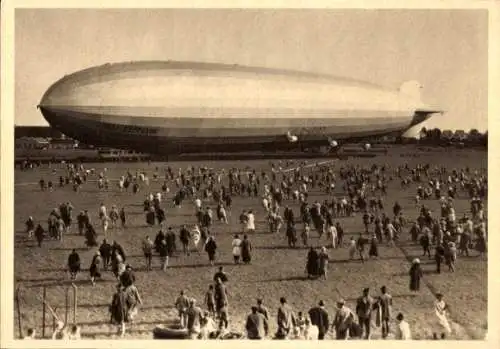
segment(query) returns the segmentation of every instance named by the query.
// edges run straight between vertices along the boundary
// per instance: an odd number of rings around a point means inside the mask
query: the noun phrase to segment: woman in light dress
[[[198,225],[194,225],[194,226],[191,232],[191,239],[195,250],[199,253],[198,245],[201,239],[201,233],[200,229]]]
[[[356,246],[356,240],[352,236],[350,240],[349,243],[349,248],[348,246],[349,253],[349,257],[351,260],[353,259],[357,249]]]
[[[438,293],[436,296],[436,300],[434,303],[434,311],[437,318],[437,327],[442,329],[441,335],[441,339],[445,339],[446,335],[450,335],[452,331],[447,317],[448,311],[448,306],[444,300],[442,294]],[[434,333],[434,337],[437,338],[437,333]]]
[[[245,228],[245,232],[251,232],[249,233],[255,232],[255,217],[252,210],[251,210],[246,214],[247,218]]]
[[[239,264],[240,260],[241,252],[241,247],[242,241],[239,237],[238,235],[235,235],[233,240],[232,243],[232,252],[235,264]]]

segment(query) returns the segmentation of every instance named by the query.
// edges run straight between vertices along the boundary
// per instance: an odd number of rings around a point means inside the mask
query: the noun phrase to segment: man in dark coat
[[[269,327],[268,326],[268,320],[264,316],[264,315],[259,312],[257,306],[251,306],[252,314],[248,315],[245,327],[247,332],[247,338],[253,340],[260,340],[267,336]]]
[[[127,265],[125,270],[120,276],[120,283],[126,288],[135,283],[135,276],[130,265]]]
[[[78,272],[81,270],[81,262],[80,257],[76,251],[74,248],[68,258],[68,267],[70,272],[71,278],[71,280],[75,280]]]
[[[168,250],[168,254],[169,258],[173,256],[174,252],[176,249],[176,236],[171,227],[169,227],[166,235],[166,239]]]
[[[220,266],[219,269],[219,271],[214,274],[213,281],[216,282],[217,282],[217,279],[219,279],[224,283],[226,283],[228,280],[227,274],[224,271],[224,270],[223,266]]]
[[[104,239],[99,249],[99,251],[103,260],[103,270],[107,270],[111,260],[112,252],[112,247],[109,243],[108,244],[106,239]]]
[[[431,258],[431,254],[430,249],[431,240],[430,236],[426,233],[424,233],[420,238],[420,244],[423,250],[423,256],[428,255],[430,259]]]
[[[118,325],[118,332],[122,337],[125,333],[125,324],[128,320],[127,316],[128,312],[127,299],[126,294],[123,289],[121,285],[117,285],[117,292],[113,296],[112,302],[109,308],[110,314],[111,316],[109,321],[113,324]]]
[[[318,276],[319,271],[318,258],[318,254],[315,249],[311,247],[308,253],[307,258],[306,268],[308,277],[309,278]]]
[[[189,255],[189,249],[190,233],[189,231],[186,227],[186,225],[183,225],[181,229],[179,234],[180,240],[182,244],[183,248],[183,253],[187,255]]]
[[[218,314],[220,321],[220,328],[228,328],[228,316],[227,312],[228,304],[228,294],[227,289],[225,285],[221,279],[217,279],[216,282],[214,293],[216,312]]]
[[[86,232],[85,234],[86,244],[90,249],[90,247],[94,247],[98,245],[97,240],[97,233],[94,228],[93,225],[89,224],[88,223]]]
[[[266,319],[267,320],[269,320],[269,314],[268,310],[263,304],[263,300],[261,299],[257,299],[257,311],[263,315]]]
[[[358,298],[356,308],[356,313],[358,316],[359,322],[361,329],[365,334],[365,339],[370,339],[371,323],[371,318],[374,301],[369,294],[369,288],[364,288],[362,296]]]
[[[287,224],[286,233],[288,241],[288,246],[291,248],[295,248],[296,246],[297,238],[297,234],[295,226],[293,222],[288,222]]]
[[[409,273],[410,277],[410,291],[416,292],[419,291],[420,287],[420,279],[422,278],[423,274],[420,264],[420,260],[418,258],[413,260],[411,268]]]
[[[329,320],[328,312],[325,310],[324,303],[321,299],[318,306],[313,308],[309,310],[309,315],[312,324],[318,327],[319,331],[318,340],[324,340],[325,335],[328,331],[330,325]]]
[[[38,244],[38,247],[41,247],[46,234],[45,231],[41,225],[42,224],[38,224],[34,234]]]
[[[442,244],[438,244],[435,249],[435,253],[436,271],[439,275],[441,272],[441,264],[443,263],[445,255],[445,250]]]
[[[155,247],[155,250],[158,254],[162,245],[162,241],[164,241],[166,237],[164,232],[161,229],[156,236],[155,239],[154,243]]]

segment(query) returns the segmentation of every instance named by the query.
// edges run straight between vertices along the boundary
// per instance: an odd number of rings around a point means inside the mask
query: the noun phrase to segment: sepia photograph
[[[2,216],[13,216],[8,246],[13,256],[8,262],[14,275],[1,287],[13,289],[7,316],[12,339],[77,341],[86,340],[378,340],[485,341],[488,327],[488,148],[489,8],[392,9],[381,8],[14,8],[12,43],[12,125],[6,132],[12,140],[12,158],[6,163],[14,174],[12,187],[2,185],[2,194],[11,189],[14,209],[2,208]]]

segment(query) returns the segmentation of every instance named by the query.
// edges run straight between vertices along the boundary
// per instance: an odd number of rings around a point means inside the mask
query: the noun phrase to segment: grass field
[[[229,276],[230,328],[243,332],[245,318],[257,297],[262,297],[272,315],[270,334],[276,330],[276,312],[280,296],[286,296],[295,311],[306,312],[321,299],[325,301],[327,309],[333,317],[335,301],[342,296],[351,308],[364,287],[370,287],[373,295],[378,294],[380,286],[385,285],[394,298],[394,315],[401,310],[409,321],[414,339],[430,339],[433,326],[433,292],[442,292],[452,309],[451,320],[454,333],[451,339],[483,339],[487,329],[487,261],[479,259],[474,250],[471,257],[458,258],[456,273],[435,274],[434,262],[423,258],[424,284],[419,294],[413,298],[408,289],[409,260],[422,254],[419,246],[411,245],[406,232],[397,247],[380,246],[378,260],[363,264],[358,261],[349,261],[346,247],[330,252],[329,276],[327,281],[303,279],[307,249],[288,249],[284,233],[270,235],[259,198],[234,197],[232,215],[229,226],[218,223],[214,226],[219,247],[218,265],[224,265]],[[136,270],[137,284],[144,301],[136,323],[129,328],[126,338],[148,339],[155,324],[167,323],[176,317],[172,305],[181,289],[201,301],[217,267],[209,266],[206,254],[176,255],[166,273],[159,271],[159,258],[154,258],[155,270],[146,273],[140,243],[147,233],[153,238],[157,232],[146,227],[142,204],[148,189],[144,188],[139,194],[120,193],[114,184],[109,192],[100,192],[95,183],[87,183],[79,194],[73,193],[70,187],[56,188],[54,192],[40,192],[37,182],[43,176],[47,181],[50,177],[56,185],[61,169],[55,176],[47,169],[34,172],[16,172],[15,205],[15,284],[22,284],[21,300],[23,328],[34,327],[40,334],[42,319],[41,284],[54,285],[47,290],[48,303],[59,309],[57,313],[63,317],[64,299],[64,285],[71,283],[65,270],[67,258],[72,248],[77,248],[87,270],[95,250],[86,250],[83,237],[73,234],[65,236],[63,242],[46,240],[43,248],[37,248],[35,241],[27,241],[23,223],[30,214],[46,226],[46,220],[51,209],[68,200],[74,205],[76,215],[80,210],[88,209],[95,223],[100,202],[104,202],[108,208],[114,204],[127,207],[129,228],[107,231],[111,238],[120,242],[129,256],[127,260]],[[101,339],[115,338],[116,329],[108,325],[108,308],[116,281],[110,272],[104,274],[104,280],[92,288],[86,271],[79,275],[78,312],[77,322],[82,325],[82,337]],[[449,149],[418,150],[414,147],[401,147],[374,159],[351,159],[335,163],[336,172],[346,163],[368,165],[385,163],[392,167],[407,162],[411,165],[422,163],[446,166],[450,169],[466,167],[487,168],[487,153],[482,151]],[[232,265],[231,244],[233,234],[239,232],[238,216],[242,209],[253,208],[256,213],[257,232],[249,237],[254,247],[252,265]],[[390,213],[395,199],[402,205],[406,217],[413,218],[417,216],[417,208],[413,202],[416,187],[401,191],[399,180],[389,183],[388,195],[385,199],[386,212]],[[167,210],[167,223],[177,231],[181,224],[195,222],[193,203],[187,202],[179,209],[174,209],[170,200],[163,204]],[[107,166],[109,178],[117,178],[128,170],[142,169],[151,175],[157,165],[162,169],[166,164],[96,164],[91,166],[97,169]],[[206,162],[202,164],[213,168],[246,167],[270,170],[269,161]],[[353,234],[357,235],[363,228],[360,215],[353,217],[339,219],[346,232],[345,242]],[[470,209],[468,199],[455,199],[457,218]],[[310,202],[324,199],[326,195],[317,191],[311,193]],[[439,203],[434,200],[425,202],[434,212],[439,212]],[[159,191],[162,181],[150,182],[150,191]],[[318,241],[317,234],[312,231],[312,244],[322,246],[326,241]],[[170,163],[176,173],[178,167],[185,168],[193,163]],[[298,204],[288,203],[298,218]],[[380,329],[373,329],[373,338],[380,338]],[[169,199],[175,190],[172,183]],[[17,337],[17,315],[14,314],[16,329]],[[340,188],[337,195],[343,195]]]

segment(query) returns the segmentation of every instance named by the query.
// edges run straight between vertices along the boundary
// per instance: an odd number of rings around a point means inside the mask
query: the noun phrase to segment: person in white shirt
[[[232,252],[235,264],[239,264],[241,253],[241,245],[242,241],[239,237],[238,235],[235,235],[233,240],[232,243]]]
[[[255,217],[252,210],[250,210],[247,214],[246,230],[246,232],[255,232]]]
[[[202,201],[198,198],[196,198],[194,202],[196,210],[196,212],[200,211],[202,207]]]
[[[99,217],[101,220],[105,217],[107,217],[107,211],[106,207],[103,203],[100,205],[99,212]]]
[[[411,333],[409,325],[404,319],[403,313],[399,313],[396,317],[397,322],[396,331],[396,339],[399,340],[411,340]]]
[[[336,225],[330,225],[328,229],[328,236],[331,240],[331,244],[332,248],[336,248],[337,236],[337,230],[335,226]]]
[[[319,328],[315,325],[312,324],[309,318],[305,318],[305,325],[303,333],[304,340],[317,340],[319,335]]]

